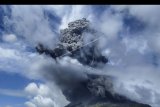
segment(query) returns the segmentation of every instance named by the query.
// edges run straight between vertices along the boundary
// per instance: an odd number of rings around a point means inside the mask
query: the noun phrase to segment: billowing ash
[[[90,25],[89,21],[84,18],[83,19],[74,21],[75,22],[71,22],[68,24],[68,28],[64,29],[60,31],[60,41],[55,49],[51,49],[43,48],[45,47],[41,44],[39,44],[36,48],[38,52],[42,54],[43,53],[50,55],[51,57],[55,59],[58,57],[66,56],[67,55],[73,58],[75,58],[81,63],[85,65],[91,66],[94,67],[98,66],[100,64],[104,64],[108,62],[108,59],[101,54],[97,46],[95,41],[94,41],[96,38],[96,36],[94,36],[96,33],[97,32],[88,25]],[[88,40],[89,43],[86,45],[85,43],[86,39],[85,35],[82,34],[86,33],[88,33],[86,32],[93,34],[93,40],[90,41]]]
[[[74,59],[76,59],[81,63],[83,67],[78,67],[75,65],[74,67],[66,66],[58,64],[58,63],[53,66],[49,68],[48,67],[47,73],[44,74],[47,79],[54,80],[54,81],[60,88],[65,96],[67,100],[71,102],[70,104],[65,107],[89,107],[87,106],[93,107],[90,105],[99,104],[97,103],[103,104],[103,107],[113,106],[116,107],[150,107],[149,105],[141,104],[131,100],[123,96],[116,93],[113,88],[113,84],[114,78],[110,76],[104,75],[100,75],[98,74],[85,72],[84,66],[86,66],[91,67],[95,69],[99,67],[103,67],[100,65],[104,65],[108,62],[108,58],[102,55],[100,50],[99,50],[97,46],[97,42],[95,40],[97,37],[97,31],[90,26],[90,22],[84,18],[83,19],[77,20],[69,23],[68,28],[60,30],[60,35],[59,42],[56,48],[52,49],[48,49],[41,44],[39,44],[36,48],[37,51],[41,54],[45,53],[46,54],[50,56],[54,59],[57,60],[57,58],[62,58],[66,56],[68,56]],[[90,34],[92,36],[90,40],[87,39],[88,43],[86,45],[86,34]]]

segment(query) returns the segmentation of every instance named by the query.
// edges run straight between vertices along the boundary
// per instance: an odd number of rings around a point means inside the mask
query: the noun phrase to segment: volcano
[[[104,66],[108,63],[109,59],[105,56],[103,56],[101,52],[98,48],[96,39],[99,35],[98,31],[91,27],[91,25],[90,21],[85,18],[81,18],[83,19],[76,20],[72,22],[68,23],[68,28],[60,30],[59,43],[57,43],[57,46],[53,49],[49,49],[42,44],[40,42],[37,46],[36,49],[39,54],[43,54],[43,53],[51,57],[55,60],[57,60],[57,58],[61,58],[67,56],[78,60],[82,65],[90,67],[94,69],[97,69]],[[68,88],[66,84],[67,88],[63,88],[62,91],[66,98],[71,103],[64,107],[152,107],[149,105],[140,103],[132,100],[126,97],[115,92],[113,88],[113,82],[114,78],[110,76],[97,74],[87,73],[87,79],[85,79],[81,81],[76,82],[76,85],[73,86]],[[86,33],[92,35],[91,39],[86,39],[85,34]],[[86,41],[87,40],[87,44],[83,41]]]

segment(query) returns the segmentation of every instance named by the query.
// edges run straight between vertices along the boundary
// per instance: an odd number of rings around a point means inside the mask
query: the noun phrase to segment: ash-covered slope
[[[133,101],[129,99],[124,96],[118,94],[114,92],[113,87],[113,78],[109,76],[88,74],[88,80],[80,84],[75,89],[76,91],[71,91],[77,93],[70,93],[70,95],[64,93],[64,95],[68,96],[70,96],[66,98],[71,98],[68,100],[72,102],[71,103],[65,107],[151,107],[150,105],[144,104],[139,103],[135,101]],[[79,92],[76,92],[77,90]]]
[[[60,74],[53,73],[53,74],[55,78],[55,82],[60,81],[64,83],[63,87],[64,88],[60,87],[64,95],[66,96],[67,100],[71,102],[70,104],[65,107],[151,107],[151,106],[144,104],[138,103],[116,93],[113,88],[113,82],[114,78],[110,76],[94,74],[86,74],[87,78],[83,79],[74,78],[70,76],[66,77],[68,81],[73,82],[73,84],[71,83],[72,86],[66,85],[67,81],[63,81],[66,79],[57,77]],[[82,64],[86,66],[94,67],[95,68],[99,66],[99,65],[103,65],[107,63],[108,62],[108,58],[104,57],[98,49],[96,42],[86,45],[84,43],[85,38],[84,35],[85,32],[89,33],[93,35],[93,39],[91,42],[95,40],[96,38],[96,31],[90,27],[90,22],[84,18],[83,19],[77,20],[69,23],[67,28],[60,31],[60,41],[55,49],[49,49],[45,48],[42,44],[40,44],[36,47],[37,51],[41,54],[44,53],[51,56],[51,57],[55,59],[58,57],[69,56],[76,59]],[[71,70],[73,69],[69,69],[67,70]]]

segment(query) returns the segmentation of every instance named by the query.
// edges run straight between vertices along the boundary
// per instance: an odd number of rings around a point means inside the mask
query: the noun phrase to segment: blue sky
[[[22,89],[30,82],[32,81],[26,78],[21,76],[22,75],[17,74],[13,73],[15,74],[8,73],[1,71],[0,74],[0,84],[1,84],[0,88],[4,88],[15,89]]]
[[[30,82],[32,81],[30,80],[29,80],[17,74],[12,74],[1,71],[0,74],[0,82],[1,86],[0,84],[0,89],[6,89],[17,90],[21,90]],[[0,96],[0,103],[2,107],[4,107],[6,105],[13,105],[17,103],[17,104],[22,103],[25,101],[26,101],[26,99],[22,97],[10,96],[9,96],[4,93],[4,96],[3,93],[1,93]]]
[[[23,76],[16,73],[9,73],[2,71],[0,73],[0,91],[1,89],[0,96],[0,103],[2,107],[5,107],[7,105],[15,105],[16,107],[19,106],[17,107],[23,106],[23,103],[29,99],[26,97],[16,95],[16,93],[21,93],[20,89],[21,90],[24,90],[24,86],[25,88],[29,83],[34,82],[38,83],[41,81],[37,81],[35,80],[29,79]],[[2,90],[5,89],[5,91]],[[9,93],[10,92],[12,93]]]
[[[124,5],[104,6],[100,5],[86,6],[77,5],[69,6],[58,5],[38,6],[17,6],[13,5],[9,6],[1,5],[0,8],[0,76],[0,106],[5,107],[61,107],[67,104],[68,102],[54,83],[46,77],[44,76],[47,71],[46,67],[52,67],[55,63],[52,59],[44,55],[39,55],[34,48],[39,42],[52,49],[57,43],[59,36],[59,30],[64,28],[67,26],[68,22],[85,17],[91,21],[93,27],[97,30],[105,34],[105,36],[100,38],[99,47],[102,53],[109,58],[110,62],[105,68],[101,70],[115,76],[120,81],[114,84],[117,88],[116,91],[136,101],[153,105],[153,107],[157,107],[160,103],[160,85],[158,85],[160,73],[160,26],[159,20],[160,16],[160,11],[159,13],[160,6],[140,6],[134,5],[128,6]],[[76,63],[70,57],[70,63],[60,59],[60,62],[69,64],[72,68]],[[144,95],[149,95],[147,100]]]

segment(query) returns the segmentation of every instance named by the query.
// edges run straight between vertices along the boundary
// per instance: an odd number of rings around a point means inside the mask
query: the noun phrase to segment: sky
[[[105,35],[100,35],[99,40],[97,44],[103,55],[109,58],[109,63],[105,65],[105,67],[96,72],[106,75],[111,75],[115,77],[114,87],[116,92],[124,95],[138,102],[152,105],[154,107],[159,107],[160,103],[160,50],[160,10],[159,12],[160,6],[156,5],[31,5],[0,5],[0,107],[62,107],[68,104],[69,102],[62,93],[58,85],[56,85],[54,79],[51,79],[54,72],[57,67],[54,60],[45,55],[40,55],[36,52],[35,47],[38,43],[42,43],[49,48],[54,48],[58,42],[60,30],[66,28],[69,22],[85,17],[91,22],[91,26],[98,31]],[[60,75],[71,74],[76,76],[84,74],[79,69],[75,70],[74,65],[79,66],[84,69],[86,69],[86,67],[82,65],[76,60],[68,57],[63,58],[58,60],[61,64],[73,68],[73,72],[68,72],[63,68]],[[47,76],[51,74],[51,78]]]

